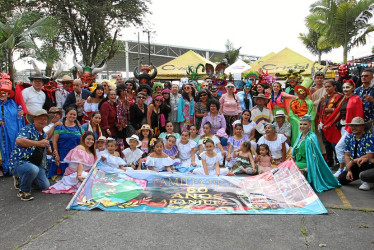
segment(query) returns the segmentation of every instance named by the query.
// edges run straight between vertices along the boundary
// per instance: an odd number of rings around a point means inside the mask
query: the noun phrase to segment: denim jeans
[[[50,185],[49,181],[46,174],[46,170],[44,168],[35,165],[28,161],[24,163],[15,167],[14,170],[14,175],[20,177],[20,191],[29,192],[31,192],[31,187],[33,183],[34,182],[39,185],[39,186],[42,190],[46,190]]]

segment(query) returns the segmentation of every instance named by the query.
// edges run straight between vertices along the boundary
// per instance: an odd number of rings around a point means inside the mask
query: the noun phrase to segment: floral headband
[[[208,141],[212,141],[212,138],[207,136],[203,138],[203,142],[205,145]]]

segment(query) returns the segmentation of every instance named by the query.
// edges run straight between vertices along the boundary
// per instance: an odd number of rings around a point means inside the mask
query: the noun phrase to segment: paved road
[[[152,247],[156,249],[203,249],[236,249],[240,248],[251,249],[314,249],[324,247],[328,249],[374,249],[374,190],[366,192],[359,191],[357,182],[345,187],[320,194],[320,198],[329,211],[328,215],[210,215],[153,214],[133,213],[120,213],[96,211],[87,212],[65,211],[65,208],[72,196],[68,195],[53,195],[34,192],[35,200],[27,202],[21,202],[16,196],[11,177],[0,178],[0,211],[2,215],[0,222],[1,233],[0,238],[0,249],[12,249],[16,248],[27,249],[104,249],[140,249]]]

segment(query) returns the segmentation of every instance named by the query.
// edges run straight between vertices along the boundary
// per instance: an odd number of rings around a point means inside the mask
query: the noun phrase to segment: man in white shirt
[[[45,77],[40,74],[35,74],[30,77],[29,78],[32,84],[32,86],[23,90],[22,93],[23,99],[29,114],[31,115],[35,114],[35,112],[42,109],[46,99],[46,97],[45,93],[41,90],[43,86]]]

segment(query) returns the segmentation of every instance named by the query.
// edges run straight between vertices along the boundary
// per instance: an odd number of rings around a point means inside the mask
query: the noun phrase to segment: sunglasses
[[[162,86],[157,86],[154,88],[162,88]]]
[[[191,87],[189,86],[184,87],[185,91],[187,89],[191,89]]]
[[[207,94],[202,94],[199,96],[203,97],[207,96]]]
[[[162,99],[155,99],[155,101],[163,102],[162,101]]]
[[[361,75],[361,77],[370,77],[370,75]]]
[[[234,86],[227,86],[227,88],[234,88]]]

